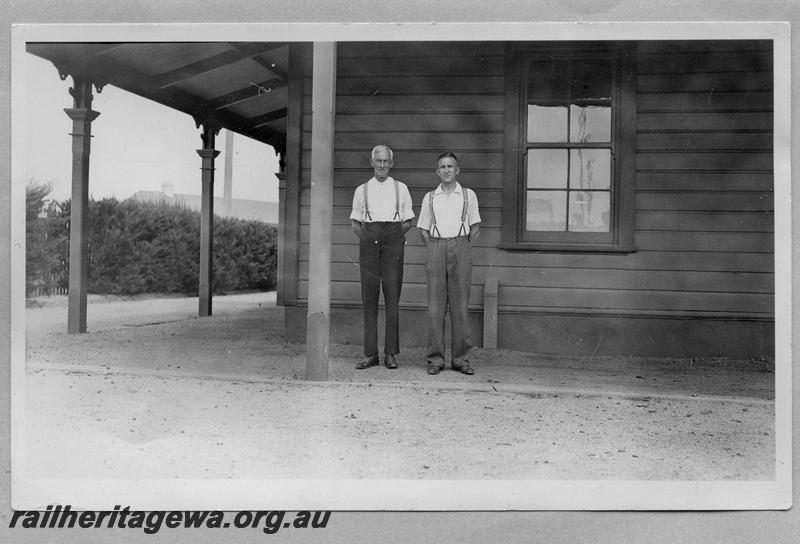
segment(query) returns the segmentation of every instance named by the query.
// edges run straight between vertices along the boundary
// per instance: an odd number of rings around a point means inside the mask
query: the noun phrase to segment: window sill
[[[568,252],[595,253],[619,253],[624,254],[637,252],[637,248],[633,246],[607,245],[601,244],[569,244],[525,242],[520,242],[516,243],[502,243],[497,246],[501,250],[516,252],[557,252],[561,253]]]

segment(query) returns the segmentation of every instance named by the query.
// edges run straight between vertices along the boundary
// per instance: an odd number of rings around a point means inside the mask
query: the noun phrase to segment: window
[[[623,48],[603,43],[596,46],[547,46],[511,49],[506,72],[506,128],[503,247],[507,249],[621,251],[632,251],[633,221],[633,153],[632,147],[635,113],[632,73],[627,67]]]

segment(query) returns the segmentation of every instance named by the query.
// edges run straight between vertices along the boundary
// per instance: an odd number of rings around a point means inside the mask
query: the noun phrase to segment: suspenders
[[[466,225],[468,208],[468,190],[462,186],[462,195],[463,203],[461,221],[461,225],[457,236],[469,236],[469,229]],[[440,232],[436,224],[436,220],[434,211],[433,202],[435,191],[428,192],[429,205],[431,218],[431,224],[430,233],[439,239],[441,236]]]
[[[392,178],[394,183],[395,197],[395,213],[393,217],[393,220],[399,221],[401,217],[399,211],[399,187],[398,183],[396,179]],[[369,219],[370,222],[372,222],[372,218],[371,214],[369,210],[368,197],[368,182],[363,184],[363,191],[365,211],[365,219]]]

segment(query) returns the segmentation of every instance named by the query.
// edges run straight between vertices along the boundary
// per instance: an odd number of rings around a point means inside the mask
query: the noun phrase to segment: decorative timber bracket
[[[279,168],[279,172],[285,175],[286,171],[286,143],[284,142],[281,144],[273,146],[278,157]]]
[[[63,66],[55,65],[60,77],[62,81],[66,80],[69,75],[73,80],[73,84],[69,89],[69,93],[73,98],[73,109],[91,109],[93,98],[92,87],[93,85],[99,95],[108,82],[90,74],[88,70],[77,68],[68,68]]]
[[[215,146],[215,138],[219,133],[222,127],[218,121],[212,118],[195,116],[194,118],[196,127],[201,129],[202,150],[213,150]]]

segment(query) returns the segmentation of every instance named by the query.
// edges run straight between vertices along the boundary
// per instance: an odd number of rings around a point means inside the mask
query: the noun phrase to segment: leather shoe
[[[384,360],[385,367],[388,369],[397,369],[398,367],[395,357],[393,354],[386,354]]]
[[[372,356],[370,357],[366,357],[360,362],[356,365],[356,369],[365,369],[374,366],[378,365],[380,361],[379,360],[378,356]]]
[[[443,368],[443,366],[428,363],[427,368],[427,373],[430,375],[435,375],[439,373]]]
[[[474,370],[472,369],[468,363],[461,365],[452,365],[452,369],[466,375],[472,375],[474,374]]]

